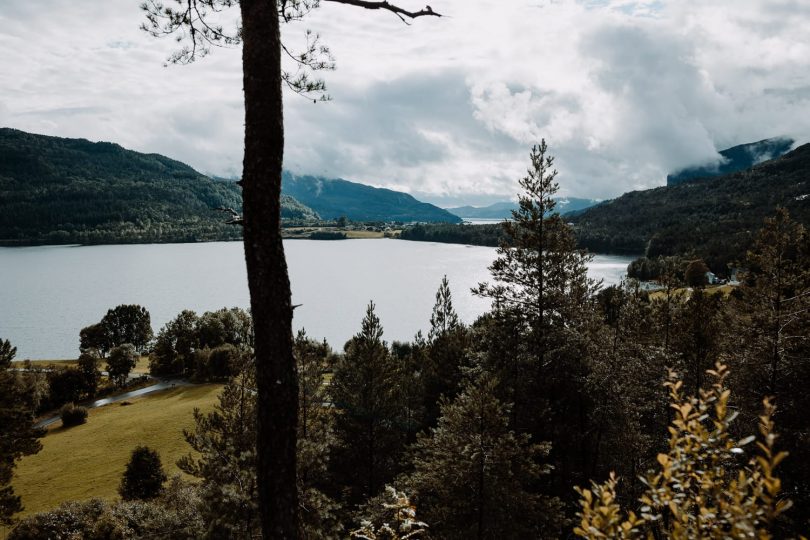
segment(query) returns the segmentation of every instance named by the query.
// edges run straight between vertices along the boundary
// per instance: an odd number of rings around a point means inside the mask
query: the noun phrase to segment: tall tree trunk
[[[296,370],[293,354],[291,293],[280,229],[280,195],[283,149],[284,145],[279,20],[275,0],[241,0],[243,51],[243,80],[245,99],[245,150],[242,181],[243,189],[244,244],[252,313],[255,329],[256,381],[258,393],[257,469],[260,515],[264,539],[297,539],[296,441],[298,393]]]

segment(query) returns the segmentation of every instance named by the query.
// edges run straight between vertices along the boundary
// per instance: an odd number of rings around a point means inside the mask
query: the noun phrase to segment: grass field
[[[706,288],[706,294],[722,294],[727,296],[734,290],[735,286],[731,285],[721,285],[717,286],[710,286]],[[685,288],[674,289],[673,296],[683,296],[684,298],[688,298],[690,290]],[[650,293],[650,298],[666,298],[666,292],[661,290]]]
[[[78,359],[64,359],[54,360],[46,359],[44,360],[33,360],[31,361],[34,367],[43,368],[53,368],[76,367],[78,363]],[[132,371],[133,374],[149,374],[149,360],[148,356],[140,356],[135,367]],[[24,360],[18,360],[13,362],[14,367],[22,367]],[[104,360],[100,361],[100,369],[106,369],[106,364]]]
[[[53,427],[42,440],[43,448],[38,454],[23,458],[18,464],[13,484],[25,507],[23,515],[47,510],[65,501],[86,499],[94,497],[115,498],[120,480],[133,448],[141,443],[159,450],[165,471],[169,477],[179,472],[175,461],[190,450],[182,435],[182,429],[193,427],[192,411],[196,407],[208,411],[215,402],[222,385],[210,384],[179,388],[134,399],[126,406],[115,404],[90,410],[87,424],[67,429]]]

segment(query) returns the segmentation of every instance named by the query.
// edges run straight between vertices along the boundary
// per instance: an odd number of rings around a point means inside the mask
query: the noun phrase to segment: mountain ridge
[[[588,209],[570,218],[574,225],[580,245],[596,252],[636,254],[651,257],[690,254],[706,259],[715,272],[724,272],[729,264],[741,260],[765,218],[773,215],[777,206],[787,208],[794,219],[805,225],[810,225],[810,144],[803,144],[785,155],[759,164],[745,170],[692,182],[631,192]]]
[[[218,181],[201,174],[186,164],[156,153],[142,153],[127,149],[115,143],[34,134],[10,128],[0,128],[0,243],[7,245],[23,245],[27,244],[180,242],[218,240],[233,240],[241,238],[241,229],[224,223],[223,215],[214,209],[224,206],[241,212],[241,188],[233,182]],[[290,198],[284,198],[282,206],[283,217],[290,219],[313,219],[318,217],[313,211]]]
[[[381,188],[374,187],[338,178],[334,179],[309,175],[297,175],[285,170],[282,175],[282,193],[292,196],[317,212],[325,219],[336,219],[343,216],[354,221],[442,222],[459,223],[462,219],[432,204],[419,201],[407,193]]]
[[[692,181],[725,175],[750,168],[758,164],[781,156],[790,151],[795,142],[791,137],[774,137],[750,143],[741,144],[719,151],[720,161],[701,165],[692,165],[668,175],[666,185],[673,186],[688,181]]]

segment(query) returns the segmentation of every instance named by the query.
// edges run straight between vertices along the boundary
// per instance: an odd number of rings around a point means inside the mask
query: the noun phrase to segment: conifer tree
[[[42,448],[39,440],[44,434],[43,430],[34,428],[34,411],[33,394],[25,390],[15,373],[9,371],[13,359],[16,354],[16,349],[8,340],[0,339],[0,525],[9,525],[14,514],[23,510],[20,497],[15,494],[11,483],[16,462],[23,456],[37,453]]]
[[[178,461],[179,468],[186,473],[203,480],[201,484],[202,511],[208,538],[232,537],[237,538],[252,538],[260,531],[257,500],[256,461],[256,406],[255,383],[252,369],[247,362],[222,390],[213,411],[205,413],[195,409],[194,414],[195,427],[193,431],[184,431],[184,437],[195,453],[185,456]]]
[[[754,428],[759,404],[764,397],[771,397],[778,408],[776,418],[783,430],[782,444],[792,457],[785,464],[784,482],[786,490],[796,505],[792,513],[798,522],[810,522],[810,452],[807,413],[810,408],[810,263],[810,235],[802,225],[792,220],[786,209],[778,209],[775,216],[766,220],[747,256],[742,285],[736,293],[734,331],[729,337],[729,352],[733,369],[735,389],[741,396],[743,417],[749,430]]]
[[[590,401],[583,391],[589,368],[587,351],[591,337],[598,326],[593,307],[593,296],[598,285],[587,276],[587,264],[592,257],[577,249],[573,230],[556,211],[554,196],[558,190],[554,161],[544,140],[530,152],[531,165],[519,183],[524,192],[519,197],[519,207],[512,212],[512,220],[503,223],[504,239],[497,251],[498,257],[489,268],[493,283],[480,283],[473,293],[492,299],[496,318],[515,326],[519,335],[517,345],[506,351],[508,358],[498,360],[501,366],[512,364],[517,380],[502,380],[501,383],[514,389],[514,430],[532,434],[536,439],[547,438],[553,440],[552,461],[555,465],[555,481],[561,494],[567,494],[570,481],[590,465],[591,442],[587,440],[592,431],[588,425]]]
[[[550,469],[540,463],[549,450],[549,444],[532,444],[528,435],[516,434],[509,429],[509,408],[494,396],[496,382],[487,376],[467,385],[454,401],[443,400],[438,425],[427,434],[420,434],[412,450],[413,472],[402,480],[412,492],[422,518],[431,525],[431,534],[438,538],[456,539],[535,538],[555,538],[559,510],[557,501],[537,494],[533,489],[539,477]]]
[[[374,495],[393,477],[399,466],[399,458],[403,445],[403,433],[396,420],[401,410],[398,400],[398,369],[382,338],[383,330],[372,301],[368,306],[361,331],[346,344],[345,353],[336,366],[330,389],[333,404],[338,410],[335,423],[337,445],[334,462],[334,471],[341,484],[348,488],[350,501],[357,502]]]
[[[427,351],[427,368],[425,372],[425,395],[426,425],[434,426],[439,414],[439,400],[442,395],[451,400],[457,394],[461,380],[461,372],[466,356],[468,332],[460,322],[452,303],[452,298],[448,278],[444,276],[436,294],[436,299],[430,319],[431,327],[428,334]]]
[[[133,451],[122,478],[119,493],[124,500],[143,500],[155,498],[162,492],[163,484],[167,479],[158,452],[146,446],[138,446]]]

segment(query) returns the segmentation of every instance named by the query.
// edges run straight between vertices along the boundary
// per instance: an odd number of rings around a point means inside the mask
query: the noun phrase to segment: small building
[[[711,285],[717,284],[721,282],[721,280],[712,272],[710,271],[705,273],[707,283]]]

